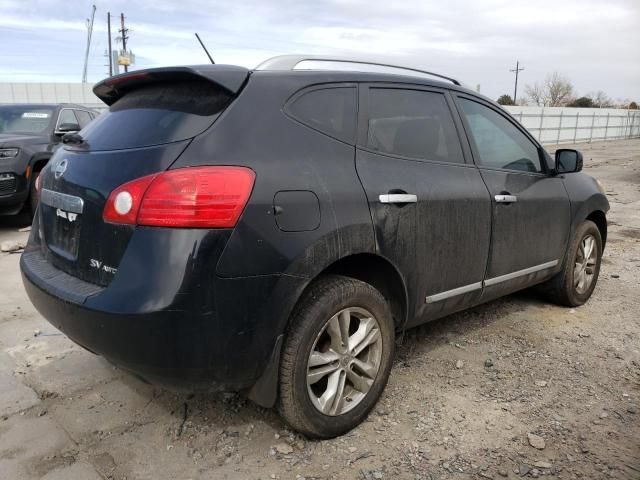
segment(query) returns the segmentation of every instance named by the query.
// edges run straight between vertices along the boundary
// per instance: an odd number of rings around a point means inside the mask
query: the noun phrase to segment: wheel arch
[[[601,210],[595,210],[588,214],[585,220],[589,220],[595,223],[600,233],[602,240],[602,244],[603,250],[606,243],[607,235],[607,221],[605,212]]]
[[[407,324],[409,304],[408,291],[403,277],[395,266],[387,259],[374,253],[364,252],[350,254],[336,260],[321,268],[313,275],[309,279],[300,290],[289,312],[283,327],[279,331],[270,359],[259,379],[247,392],[247,396],[257,404],[267,408],[273,407],[277,399],[278,383],[278,376],[282,344],[290,328],[292,314],[301,300],[318,279],[328,274],[341,275],[363,281],[378,289],[389,304],[396,329],[402,329]]]
[[[328,266],[317,275],[314,280],[324,275],[330,274],[341,275],[359,280],[369,284],[380,291],[389,304],[396,328],[402,328],[406,323],[408,316],[408,293],[404,279],[395,266],[387,259],[379,255],[371,253],[358,253],[341,258]],[[313,283],[311,281],[307,288]]]
[[[35,155],[37,156],[34,156],[31,162],[32,172],[37,173],[35,172],[40,172],[46,165],[49,161],[50,160],[50,156],[41,156]]]

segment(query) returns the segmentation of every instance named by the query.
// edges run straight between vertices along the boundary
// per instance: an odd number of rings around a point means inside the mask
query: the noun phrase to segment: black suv
[[[96,116],[97,112],[78,105],[64,104],[12,104],[10,105],[0,105],[0,215],[12,215],[20,212],[25,205],[30,206],[33,213],[37,203],[37,197],[34,193],[35,182],[40,172],[46,164],[59,144],[63,135],[70,132],[76,132],[83,128]]]
[[[582,172],[582,156],[575,150],[557,150],[554,161],[534,138],[499,106],[447,77],[404,69],[367,73],[368,64],[337,63],[332,59],[286,56],[269,60],[254,70],[222,65],[149,69],[106,79],[93,90],[110,108],[53,156],[41,178],[41,201],[21,264],[26,290],[40,313],[77,343],[148,380],[175,388],[242,391],[261,406],[277,406],[288,424],[310,436],[329,437],[344,433],[362,421],[381,395],[391,369],[396,332],[537,284],[562,305],[578,306],[586,302],[595,288],[607,231],[608,202],[598,182]],[[317,69],[330,60],[330,70]]]

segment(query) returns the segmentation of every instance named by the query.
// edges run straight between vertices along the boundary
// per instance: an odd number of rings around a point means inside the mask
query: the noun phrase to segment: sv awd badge
[[[117,272],[117,268],[106,265],[102,262],[98,260],[94,259],[90,259],[90,267],[103,271],[107,273],[114,274]]]

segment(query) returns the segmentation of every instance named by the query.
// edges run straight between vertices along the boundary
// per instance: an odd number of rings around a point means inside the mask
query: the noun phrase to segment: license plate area
[[[45,214],[43,217],[45,225],[45,239],[49,249],[58,255],[72,261],[77,260],[83,209],[84,209],[84,201],[79,197],[49,190],[43,189],[41,193],[40,202]]]
[[[47,237],[47,244],[52,251],[61,256],[74,261],[77,259],[80,234],[81,215],[52,208],[54,216],[50,225],[50,231]]]

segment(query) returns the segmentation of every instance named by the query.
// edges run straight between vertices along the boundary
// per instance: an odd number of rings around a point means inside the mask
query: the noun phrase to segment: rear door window
[[[212,83],[202,80],[154,83],[128,93],[111,105],[109,109],[88,125],[81,134],[92,150],[108,150],[143,147],[174,142],[191,138],[201,133],[210,126],[231,101],[231,94]]]
[[[417,159],[459,163],[465,162],[452,115],[443,93],[418,90],[390,88],[369,88],[369,109],[366,146],[373,151]]]
[[[348,143],[355,143],[356,121],[356,86],[337,87],[327,88],[318,88],[305,92],[294,98],[292,102],[288,104],[286,109],[289,114],[299,121],[330,136]]]

